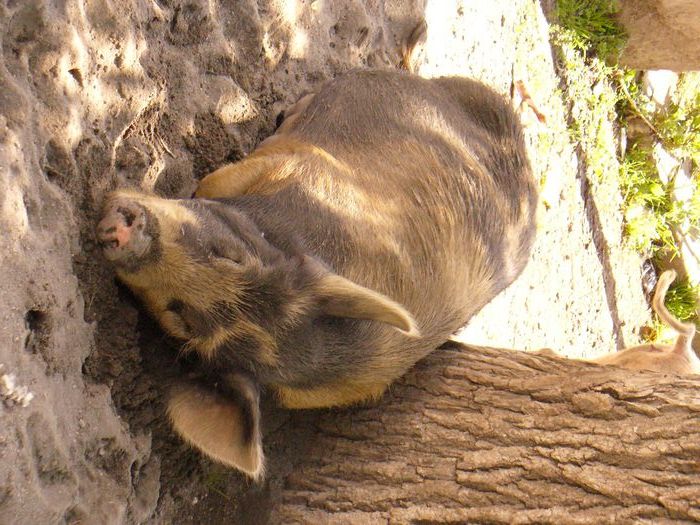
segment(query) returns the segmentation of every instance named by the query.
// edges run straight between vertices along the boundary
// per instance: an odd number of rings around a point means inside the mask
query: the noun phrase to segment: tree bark
[[[573,523],[577,524],[700,521],[700,377],[680,377],[630,371],[512,351],[454,345],[437,351],[403,378],[377,406],[322,413],[316,417],[314,434],[295,444],[301,458],[278,486],[269,523],[339,524],[518,523]]]

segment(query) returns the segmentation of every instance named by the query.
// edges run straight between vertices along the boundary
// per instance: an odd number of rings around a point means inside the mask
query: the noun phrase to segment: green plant
[[[619,117],[623,118],[636,112],[636,101],[640,100],[641,92],[641,87],[639,81],[639,73],[635,70],[622,68],[618,68],[615,72],[615,78],[618,88],[618,99],[616,103],[616,111]]]
[[[700,91],[697,91],[692,98],[670,103],[668,109],[656,117],[656,125],[661,141],[676,157],[692,159],[696,167],[700,164]]]
[[[673,284],[669,289],[666,296],[665,304],[670,313],[679,320],[683,322],[693,321],[697,323],[697,315],[696,311],[698,294],[700,293],[700,287],[691,285],[687,280]]]
[[[623,200],[626,205],[641,204],[653,210],[663,212],[669,208],[669,202],[666,187],[658,177],[651,151],[637,144],[633,144],[627,151],[623,160],[620,165],[620,185],[623,195]]]
[[[617,112],[621,123],[630,115],[636,115],[646,122],[654,137],[670,152],[679,159],[689,159],[693,161],[694,172],[697,172],[700,165],[700,75],[696,73],[686,73],[681,75],[674,95],[663,111],[658,111],[654,103],[642,92],[639,75],[636,71],[619,68],[614,68],[614,75],[618,88]]]
[[[611,70],[613,78],[617,87],[617,97],[616,106],[617,120],[621,125],[625,125],[629,117],[638,117],[646,124],[652,133],[657,134],[655,127],[651,120],[651,115],[655,108],[654,104],[650,98],[644,94],[641,86],[640,75],[638,71],[614,66]]]
[[[616,1],[606,0],[557,0],[556,13],[559,24],[571,33],[571,44],[587,56],[592,52],[604,60],[617,58],[624,44],[626,36],[624,31],[615,18],[618,9]]]
[[[637,251],[644,252],[654,251],[654,246],[658,247],[665,246],[677,252],[671,228],[673,221],[669,221],[669,214],[673,208],[667,186],[659,179],[651,151],[635,143],[628,150],[620,166],[620,185],[623,196],[623,205],[625,212],[626,232],[629,242]]]

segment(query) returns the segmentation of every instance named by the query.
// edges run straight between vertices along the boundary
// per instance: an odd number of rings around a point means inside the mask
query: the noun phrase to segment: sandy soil
[[[549,346],[572,356],[594,356],[635,342],[637,328],[649,318],[639,282],[639,258],[622,248],[617,188],[589,181],[566,129],[566,112],[548,38],[548,25],[540,1],[414,0],[6,0],[0,6],[0,184],[0,271],[0,375],[34,396],[25,407],[4,390],[0,416],[0,511],[3,523],[196,523],[261,522],[265,499],[285,473],[285,460],[301,454],[297,446],[308,416],[266,408],[266,450],[273,465],[270,486],[250,488],[241,477],[207,461],[174,438],[163,419],[162,393],[170,377],[180,370],[173,358],[177,349],[139,309],[100,258],[91,233],[104,192],[117,186],[136,185],[172,197],[189,197],[198,179],[221,164],[241,158],[273,130],[277,114],[305,93],[353,67],[394,67],[400,41],[423,15],[430,31],[420,71],[425,76],[452,74],[477,77],[508,95],[513,79],[525,79],[549,124],[530,123],[527,130],[531,159],[543,193],[537,245],[523,277],[474,318],[461,337],[468,342],[527,349]]]

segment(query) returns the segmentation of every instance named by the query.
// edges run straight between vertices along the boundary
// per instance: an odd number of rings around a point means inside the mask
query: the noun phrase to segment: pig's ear
[[[316,284],[315,290],[318,294],[322,309],[328,315],[377,321],[391,325],[412,337],[418,337],[420,333],[416,322],[411,314],[401,305],[384,295],[359,285],[334,273],[324,272]]]
[[[259,393],[255,383],[242,374],[231,374],[220,380],[226,383],[217,389],[202,382],[182,382],[172,389],[168,403],[168,414],[175,431],[186,441],[213,459],[243,472],[258,482],[264,476],[264,457],[262,449],[260,424]]]

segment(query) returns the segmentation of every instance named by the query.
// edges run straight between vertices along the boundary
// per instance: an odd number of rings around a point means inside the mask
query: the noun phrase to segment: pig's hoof
[[[107,259],[114,262],[126,262],[143,256],[148,250],[151,242],[151,238],[146,231],[147,219],[146,213],[143,207],[133,201],[121,198],[117,198],[111,201],[105,206],[102,219],[97,226],[97,238]]]

